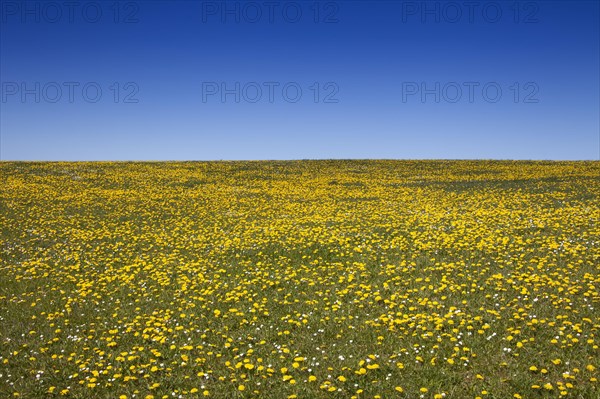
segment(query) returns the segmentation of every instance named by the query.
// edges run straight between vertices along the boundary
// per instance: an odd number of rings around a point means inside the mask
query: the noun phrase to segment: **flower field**
[[[268,161],[262,162],[84,163],[0,163],[0,398],[296,398],[600,398],[600,162],[426,161]]]

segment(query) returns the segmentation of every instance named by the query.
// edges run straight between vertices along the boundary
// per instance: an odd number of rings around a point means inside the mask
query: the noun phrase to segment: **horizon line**
[[[0,159],[0,163],[86,163],[90,162],[103,163],[185,163],[198,162],[196,163],[209,162],[296,162],[309,161],[313,162],[324,161],[457,161],[485,161],[508,162],[600,162],[600,157],[597,159],[560,159],[512,158],[296,158],[274,159],[111,159],[97,159],[87,160],[83,159],[73,160],[54,160],[14,159]]]

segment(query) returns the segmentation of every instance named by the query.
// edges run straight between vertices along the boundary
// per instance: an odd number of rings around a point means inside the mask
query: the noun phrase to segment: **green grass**
[[[574,398],[591,399],[600,397],[598,381],[600,282],[600,162],[424,161],[271,161],[255,162],[84,163],[0,163],[0,323],[0,398],[159,398],[188,397],[245,398],[392,398]]]

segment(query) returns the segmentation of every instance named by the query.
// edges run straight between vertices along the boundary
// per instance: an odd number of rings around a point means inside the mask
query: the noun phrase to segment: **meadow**
[[[406,398],[451,399],[600,398],[600,162],[432,161],[341,161],[109,163],[0,163],[0,398],[164,399],[171,398]]]

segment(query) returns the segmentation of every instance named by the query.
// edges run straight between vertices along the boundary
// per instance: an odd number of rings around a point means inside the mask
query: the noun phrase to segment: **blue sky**
[[[69,2],[0,0],[0,159],[5,160],[193,160],[342,158],[549,159],[600,159],[599,1],[455,1],[178,1],[83,1]]]

